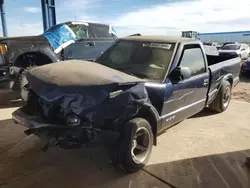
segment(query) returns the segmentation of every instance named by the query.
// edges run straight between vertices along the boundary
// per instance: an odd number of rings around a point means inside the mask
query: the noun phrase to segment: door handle
[[[207,86],[209,83],[209,79],[204,79],[204,86]]]
[[[86,44],[87,47],[95,46],[95,43],[93,42],[89,42],[87,43]]]

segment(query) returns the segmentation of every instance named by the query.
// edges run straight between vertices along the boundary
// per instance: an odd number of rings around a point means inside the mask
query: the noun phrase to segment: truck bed
[[[236,85],[238,83],[239,79],[239,75],[241,63],[241,59],[237,56],[219,56],[207,55],[208,66],[210,74],[210,86],[208,92],[208,99],[207,103],[209,104],[215,98],[217,93],[220,88],[221,83],[222,79],[226,75],[230,76],[231,75],[233,79],[231,80],[232,82],[232,87]]]
[[[208,67],[209,66],[219,63],[222,63],[226,61],[234,59],[238,57],[238,55],[206,55],[208,63]]]

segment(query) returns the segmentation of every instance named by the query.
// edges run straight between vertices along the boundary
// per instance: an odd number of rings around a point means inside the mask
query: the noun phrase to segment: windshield
[[[224,46],[220,49],[225,50],[239,50],[241,46],[242,45],[236,44],[228,44]]]
[[[97,59],[96,62],[114,69],[119,70],[128,74],[134,75],[143,79],[157,80],[161,80],[165,77],[166,71],[169,65],[174,51],[175,43],[160,43],[137,41],[131,41],[121,40],[117,42]]]

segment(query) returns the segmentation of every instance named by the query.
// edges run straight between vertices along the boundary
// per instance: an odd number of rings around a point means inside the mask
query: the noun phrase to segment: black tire
[[[135,172],[139,170],[144,167],[150,158],[152,150],[153,142],[153,135],[151,127],[149,123],[149,122],[142,118],[135,118],[126,123],[121,131],[121,134],[119,139],[116,143],[111,149],[110,147],[109,156],[111,161],[115,169],[116,169],[120,172],[130,173]],[[145,139],[144,142],[145,145],[141,148],[147,148],[147,150],[143,152],[143,150],[136,148],[144,144],[138,144],[140,141],[147,133],[149,139]],[[134,155],[137,150],[138,155]],[[139,150],[143,153],[139,155]],[[141,133],[145,131],[145,135]],[[141,160],[139,160],[140,158],[141,156]],[[139,156],[138,158],[136,157]]]
[[[24,89],[24,86],[28,84],[28,82],[26,78],[26,75],[25,74],[29,71],[37,67],[38,66],[29,66],[31,67],[26,67],[19,76],[19,82],[20,94],[21,98],[23,101],[27,100],[28,96],[28,91],[27,93],[26,89]]]
[[[31,70],[37,67],[38,66],[31,66],[24,68],[24,69],[20,75],[19,76],[19,86],[21,90],[28,82],[26,78],[25,74]]]
[[[214,111],[220,113],[224,111],[228,108],[231,98],[231,92],[232,88],[231,84],[227,81],[225,79],[222,83],[222,85],[216,97],[213,102],[209,105],[209,108]]]

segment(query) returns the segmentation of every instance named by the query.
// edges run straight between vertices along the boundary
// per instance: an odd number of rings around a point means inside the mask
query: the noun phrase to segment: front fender
[[[158,144],[157,143],[157,136],[160,131],[162,127],[162,122],[157,110],[155,108],[152,104],[148,103],[144,103],[142,107],[140,109],[138,113],[132,118],[140,117],[146,119],[150,124],[151,125],[154,136],[154,145]]]
[[[56,62],[60,61],[60,58],[53,52],[51,48],[47,47],[43,48],[34,48],[25,50],[18,52],[10,59],[9,58],[9,62],[15,66],[15,64],[18,58],[28,53],[36,53],[44,55],[48,57],[52,62]]]

